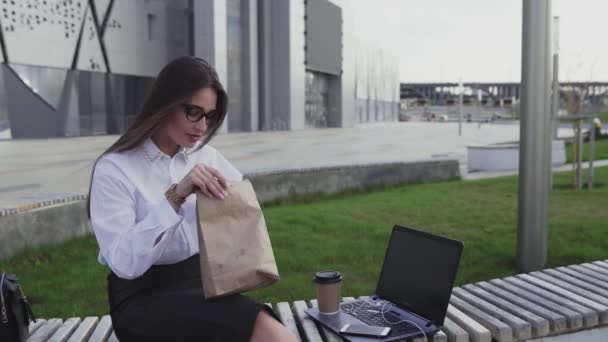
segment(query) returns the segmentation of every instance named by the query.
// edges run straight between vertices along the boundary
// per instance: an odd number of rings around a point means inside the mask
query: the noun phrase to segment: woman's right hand
[[[185,198],[194,192],[195,188],[199,188],[203,194],[210,198],[215,197],[219,199],[224,199],[226,195],[226,191],[229,185],[226,179],[215,168],[202,164],[198,164],[191,169],[191,170],[178,184],[175,190],[178,195]]]

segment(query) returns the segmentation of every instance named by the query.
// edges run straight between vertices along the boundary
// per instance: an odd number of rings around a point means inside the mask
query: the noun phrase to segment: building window
[[[305,124],[307,128],[311,128],[328,127],[329,111],[329,76],[318,72],[306,71],[306,89],[305,118]]]
[[[154,40],[157,36],[157,19],[156,15],[152,14],[148,14],[147,17],[148,38],[150,40]]]

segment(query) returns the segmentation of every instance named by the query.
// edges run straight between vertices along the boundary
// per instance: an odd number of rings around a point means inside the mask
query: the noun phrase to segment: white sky
[[[354,28],[356,37],[373,45],[382,46],[400,58],[400,81],[407,82],[448,81],[457,82],[461,76],[464,82],[479,81],[519,81],[521,77],[521,42],[522,0],[350,0],[353,11]],[[560,15],[560,81],[608,81],[608,0],[553,0],[553,15]]]

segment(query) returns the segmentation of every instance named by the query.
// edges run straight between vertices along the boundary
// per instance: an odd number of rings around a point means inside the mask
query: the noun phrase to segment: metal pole
[[[464,92],[462,80],[461,78],[459,81],[459,96],[458,115],[458,121],[459,123],[458,128],[459,136],[463,135],[462,134],[462,116],[463,96],[463,90]]]
[[[591,119],[590,131],[589,150],[589,159],[588,188],[590,191],[593,187],[594,170],[593,169],[594,156],[595,144],[595,117],[594,115]]]
[[[548,188],[549,184],[548,176],[549,168],[547,155],[550,132],[550,77],[551,51],[550,46],[551,0],[522,0],[523,5],[522,52],[522,76],[520,142],[519,176],[518,226],[517,249],[517,261],[520,271],[527,272],[542,269],[546,265],[547,217]]]
[[[575,190],[576,188],[576,165],[578,158],[577,156],[578,150],[577,146],[578,142],[578,131],[575,119],[572,123],[574,135],[573,140],[572,148],[573,148],[572,170],[573,182],[573,186]]]
[[[576,189],[581,191],[582,187],[582,171],[583,149],[583,141],[584,143],[582,128],[582,120],[583,119],[579,118],[576,120],[577,124],[577,136],[576,134],[577,142],[576,147],[577,151],[576,168]]]
[[[553,19],[553,86],[552,107],[553,139],[556,139],[558,135],[559,119],[558,121],[559,109],[559,102],[560,98],[559,87],[559,16],[555,16]]]
[[[559,121],[559,95],[560,97],[559,88],[559,17],[555,16],[553,19],[553,61],[552,106],[551,111],[552,135],[548,153],[550,170],[549,177],[550,183],[549,190],[551,191],[553,184],[552,159],[553,140],[557,139],[558,135]]]
[[[479,129],[481,126],[481,122],[484,120],[482,119],[481,118],[483,117],[482,106],[482,100],[483,98],[482,91],[481,89],[477,89],[477,100],[478,98],[477,104],[477,108],[478,116],[480,119],[480,122]]]

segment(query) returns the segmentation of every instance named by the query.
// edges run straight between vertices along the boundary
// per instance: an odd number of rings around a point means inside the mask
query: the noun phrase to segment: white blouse
[[[242,174],[214,148],[208,145],[193,153],[182,148],[171,158],[158,149],[151,139],[147,139],[140,147],[122,153],[111,153],[100,158],[95,167],[90,196],[91,223],[100,249],[98,259],[101,264],[106,265],[118,276],[125,279],[132,279],[144,274],[153,264],[170,264],[179,262],[199,252],[195,205],[196,194],[190,195],[177,214],[163,194],[174,183],[179,183],[183,178],[196,164],[201,163],[215,168],[230,182],[242,181]]]

